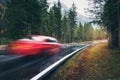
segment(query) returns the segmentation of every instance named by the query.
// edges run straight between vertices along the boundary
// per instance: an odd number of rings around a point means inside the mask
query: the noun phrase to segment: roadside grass
[[[54,73],[53,74],[50,78],[49,80],[120,80],[120,50],[112,50],[108,48],[107,43],[101,43],[103,44],[99,44],[88,47],[88,48],[81,51],[73,57],[68,61],[67,61],[65,65],[62,66]]]

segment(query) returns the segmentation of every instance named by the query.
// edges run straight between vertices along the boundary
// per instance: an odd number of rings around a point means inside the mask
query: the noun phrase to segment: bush
[[[0,45],[4,44],[8,44],[10,41],[10,39],[6,38],[0,38]]]

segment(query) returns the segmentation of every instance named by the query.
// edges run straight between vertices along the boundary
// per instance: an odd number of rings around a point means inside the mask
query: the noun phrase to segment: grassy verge
[[[83,50],[77,54],[64,65],[57,70],[49,80],[120,80],[120,51],[118,50],[112,50],[107,47],[107,43],[102,43],[104,44],[99,44],[95,45]]]

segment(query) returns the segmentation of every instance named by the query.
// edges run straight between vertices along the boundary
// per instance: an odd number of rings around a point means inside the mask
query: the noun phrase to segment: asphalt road
[[[30,56],[26,56],[10,55],[12,54],[8,55],[9,54],[5,51],[0,51],[0,55],[1,53],[0,58],[0,80],[28,80],[40,72],[45,69],[52,64],[59,60],[66,55],[77,49],[78,49],[82,47],[86,45],[84,44],[65,44],[61,50],[57,53],[53,55],[49,56],[40,55]]]

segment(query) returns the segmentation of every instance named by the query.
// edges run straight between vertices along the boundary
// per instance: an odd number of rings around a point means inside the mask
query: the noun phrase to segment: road
[[[28,80],[43,70],[46,69],[46,68],[54,63],[59,60],[66,55],[74,51],[75,50],[80,48],[86,45],[87,44],[65,44],[61,50],[57,53],[53,55],[49,56],[40,55],[30,56],[26,56],[10,55],[0,55],[0,80],[9,80],[7,79],[12,80]]]

